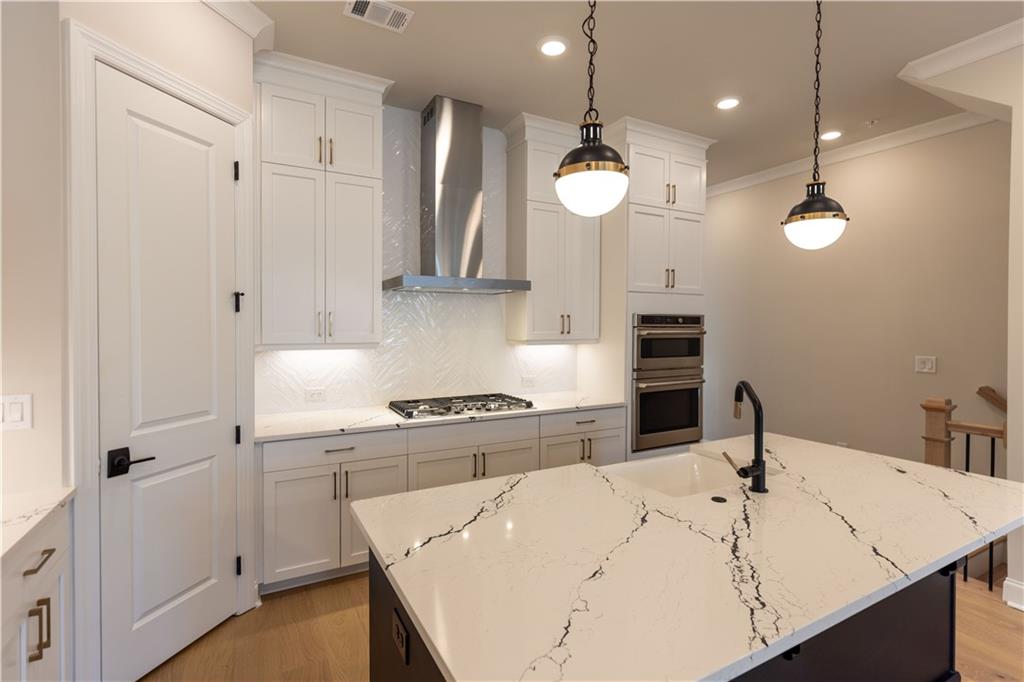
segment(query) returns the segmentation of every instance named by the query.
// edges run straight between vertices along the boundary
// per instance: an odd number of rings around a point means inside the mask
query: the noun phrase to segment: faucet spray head
[[[737,401],[738,402],[734,402],[734,418],[739,420],[742,416],[742,403]]]

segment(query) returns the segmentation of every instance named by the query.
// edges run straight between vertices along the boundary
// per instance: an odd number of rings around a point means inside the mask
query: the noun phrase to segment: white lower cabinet
[[[342,506],[341,511],[341,566],[347,566],[368,562],[369,558],[368,543],[355,523],[351,510],[351,503],[357,500],[403,492],[407,490],[407,456],[402,456],[351,462],[341,465]]]
[[[479,447],[481,464],[480,471],[480,477],[485,478],[503,477],[539,469],[539,451],[537,439],[521,441],[483,445]]]
[[[479,470],[479,458],[476,446],[472,446],[408,455],[408,490],[416,490],[470,481],[477,478]]]
[[[540,439],[540,467],[543,469],[580,463],[585,462],[585,437],[581,434],[570,434],[566,435],[549,437]]]
[[[338,568],[341,564],[340,523],[339,464],[332,464],[264,473],[263,512],[263,575],[266,584]]]
[[[624,429],[610,429],[599,431],[589,432],[585,434],[587,453],[587,461],[594,466],[603,466],[625,461],[626,446]]]
[[[549,468],[587,462],[597,467],[625,461],[625,433],[623,428],[611,429],[546,437],[540,440],[540,468]]]

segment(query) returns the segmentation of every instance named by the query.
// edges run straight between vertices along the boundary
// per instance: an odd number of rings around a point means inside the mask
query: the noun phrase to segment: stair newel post
[[[947,424],[956,407],[949,398],[928,398],[920,405],[925,411],[925,432],[922,437],[925,442],[925,462],[931,464],[948,468],[951,466],[951,448],[952,436]]]

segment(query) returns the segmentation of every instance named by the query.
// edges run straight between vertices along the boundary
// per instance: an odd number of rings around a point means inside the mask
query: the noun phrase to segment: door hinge
[[[241,444],[241,426],[236,424],[235,429],[235,443],[237,444]]]
[[[240,166],[239,161],[234,161],[233,166],[233,177],[236,182],[240,179]]]
[[[234,302],[234,312],[239,313],[240,311],[241,299],[245,294],[244,292],[237,291],[233,292]]]
[[[240,554],[236,558],[236,575],[241,577],[242,573],[242,558]]]

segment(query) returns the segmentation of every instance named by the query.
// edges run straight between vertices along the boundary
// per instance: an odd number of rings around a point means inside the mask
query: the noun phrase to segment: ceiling
[[[605,2],[597,8],[597,106],[605,123],[629,115],[719,140],[709,149],[709,183],[716,183],[808,156],[811,145],[814,12],[811,2]],[[577,123],[585,109],[586,45],[578,27],[586,12],[585,2],[398,2],[416,12],[405,34],[396,34],[342,15],[343,2],[259,2],[258,6],[276,22],[275,50],[395,80],[386,104],[420,110],[435,93],[483,104],[486,126],[502,127],[519,111]],[[1024,2],[845,2],[824,3],[822,130],[837,128],[845,132],[841,140],[821,145],[828,150],[958,112],[952,105],[899,80],[895,74],[910,61],[1023,16]],[[538,40],[553,33],[568,38],[569,50],[559,58],[543,57],[536,48]],[[739,95],[743,103],[731,112],[718,111],[712,104],[724,95]]]

